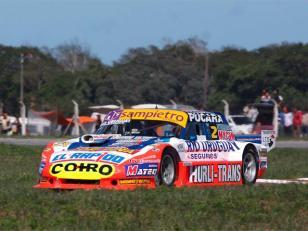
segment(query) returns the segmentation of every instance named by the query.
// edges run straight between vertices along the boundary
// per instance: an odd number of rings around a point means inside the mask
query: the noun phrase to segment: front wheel
[[[256,181],[258,170],[258,165],[254,152],[250,150],[249,150],[244,153],[243,158],[242,169],[243,183],[246,184],[251,185],[255,183]]]
[[[176,166],[176,161],[175,157],[172,153],[168,152],[166,152],[163,156],[161,162],[160,171],[160,175],[161,183],[164,185],[168,186],[172,186],[176,178],[177,167]]]

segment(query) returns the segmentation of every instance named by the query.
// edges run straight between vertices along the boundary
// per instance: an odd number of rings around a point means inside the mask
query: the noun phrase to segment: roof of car
[[[168,109],[150,108],[152,109],[146,108],[140,108],[138,109],[121,109],[112,111],[106,115],[103,122],[109,123],[112,121],[116,121],[121,120],[119,121],[132,120],[144,120],[163,121],[172,123],[177,124],[185,128],[188,121],[202,122],[219,123],[227,123],[222,113],[216,112],[212,112],[197,110],[186,110]]]

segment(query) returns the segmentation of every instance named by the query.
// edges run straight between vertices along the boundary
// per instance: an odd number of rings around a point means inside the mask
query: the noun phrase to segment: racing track
[[[288,180],[282,179],[257,179],[257,184],[308,184],[308,178],[300,178],[296,179],[293,179],[295,180],[289,179]]]

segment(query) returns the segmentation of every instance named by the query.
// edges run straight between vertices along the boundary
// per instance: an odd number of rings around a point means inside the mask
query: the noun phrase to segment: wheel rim
[[[247,153],[244,158],[244,174],[245,180],[249,182],[253,182],[255,180],[256,172],[256,162],[254,157],[253,154],[249,153]]]
[[[170,185],[172,184],[174,179],[175,173],[175,168],[173,160],[171,156],[167,155],[165,157],[164,155],[162,166],[162,179],[165,184]]]

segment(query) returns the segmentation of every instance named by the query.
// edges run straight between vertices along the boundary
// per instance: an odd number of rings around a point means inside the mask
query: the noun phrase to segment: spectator
[[[18,118],[15,118],[14,122],[12,124],[12,134],[14,135],[18,135],[20,133],[21,125]]]
[[[261,134],[262,128],[262,126],[261,122],[257,122],[254,127],[253,130],[253,134]]]
[[[259,113],[257,109],[258,108],[256,108],[251,105],[248,106],[247,117],[250,118],[252,122],[255,122],[257,117]]]
[[[302,120],[302,132],[303,136],[308,136],[308,112],[306,111],[307,112],[303,115]]]
[[[101,115],[99,114],[97,114],[97,118],[95,128],[96,132],[98,130],[102,122],[101,117]]]
[[[285,125],[284,116],[284,112],[282,111],[278,113],[279,130],[279,134],[283,134],[284,132],[284,123]]]
[[[293,111],[293,136],[297,138],[299,138],[301,135],[302,119],[303,115],[302,111],[301,111],[296,108],[294,108]]]
[[[279,90],[277,89],[276,88],[273,92],[273,98],[276,102],[279,108],[281,108],[283,101],[283,97],[279,94]]]
[[[243,109],[243,113],[246,117],[247,116],[249,109],[249,105],[245,105]]]
[[[292,111],[291,113],[286,105],[283,109],[284,113],[284,131],[285,135],[290,136],[292,133],[293,117]]]
[[[3,134],[9,134],[9,133],[11,130],[11,125],[10,120],[7,113],[4,113],[1,119],[1,123],[2,127],[1,132]]]
[[[264,89],[262,92],[261,99],[261,103],[269,103],[271,100],[271,96],[268,90]]]

